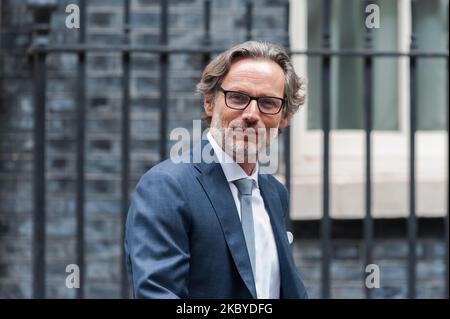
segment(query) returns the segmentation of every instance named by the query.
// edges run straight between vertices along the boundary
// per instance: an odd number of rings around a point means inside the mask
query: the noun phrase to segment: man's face
[[[225,103],[225,94],[219,90],[216,94],[214,101],[206,98],[204,104],[205,111],[208,116],[212,116],[211,127],[211,132],[215,139],[226,151],[231,149],[233,158],[237,155],[247,158],[254,156],[276,136],[279,128],[283,128],[287,125],[288,119],[283,110],[273,115],[261,113],[255,99],[243,110],[230,109]],[[221,83],[221,87],[227,91],[237,91],[256,97],[267,96],[284,98],[284,72],[278,64],[270,60],[261,58],[244,58],[236,61],[232,64],[229,71]]]

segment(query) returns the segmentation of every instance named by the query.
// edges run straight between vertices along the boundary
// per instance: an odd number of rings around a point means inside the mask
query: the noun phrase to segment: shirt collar
[[[221,166],[225,176],[228,182],[232,182],[244,178],[248,178],[252,179],[258,188],[258,178],[259,166],[258,161],[252,173],[249,177],[242,168],[219,146],[209,131],[207,134],[207,138],[213,148],[215,155]]]

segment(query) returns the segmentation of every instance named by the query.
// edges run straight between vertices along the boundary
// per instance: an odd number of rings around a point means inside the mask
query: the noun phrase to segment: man
[[[129,212],[126,227],[125,246],[129,276],[135,298],[307,298],[307,294],[295,266],[284,221],[288,207],[288,196],[286,188],[271,175],[259,173],[258,154],[274,140],[279,130],[287,126],[290,117],[304,101],[303,82],[298,78],[286,53],[280,47],[267,43],[251,41],[236,46],[224,52],[211,61],[204,71],[196,89],[203,97],[205,114],[204,119],[211,128],[201,146],[210,146],[216,160],[211,163],[202,159],[196,163],[191,153],[188,163],[179,163],[169,159],[155,166],[144,175],[137,186]]]

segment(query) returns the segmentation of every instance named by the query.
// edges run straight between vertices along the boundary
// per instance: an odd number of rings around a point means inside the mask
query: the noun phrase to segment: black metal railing
[[[371,139],[372,123],[373,101],[372,87],[373,61],[371,56],[365,56],[364,59],[364,93],[363,91],[365,110],[364,116],[365,122],[365,175],[366,179],[365,190],[365,210],[366,212],[364,220],[364,250],[365,254],[364,259],[366,265],[372,264],[373,258],[372,250],[373,242],[373,234],[372,201],[372,190],[371,155]],[[367,28],[364,38],[364,48],[369,51],[372,50],[373,41],[372,36],[371,29]],[[366,298],[370,298],[372,290],[365,286],[365,292]],[[365,4],[368,5],[370,1],[366,1]]]
[[[177,54],[202,54],[205,64],[213,53],[222,52],[225,48],[211,46],[210,20],[211,14],[211,1],[204,1],[204,34],[202,47],[173,47],[168,45],[168,25],[169,1],[160,0],[161,11],[160,44],[140,46],[129,44],[130,24],[130,1],[124,0],[124,42],[118,45],[97,45],[86,42],[86,27],[81,28],[78,44],[57,45],[48,42],[50,16],[55,7],[42,1],[30,7],[34,15],[34,34],[33,43],[28,52],[33,56],[34,76],[34,207],[33,224],[34,228],[33,269],[33,296],[39,298],[45,297],[45,231],[46,224],[45,185],[45,158],[46,70],[45,65],[47,54],[74,53],[78,55],[77,84],[76,186],[77,230],[77,261],[81,271],[79,298],[84,298],[85,239],[84,234],[84,204],[85,180],[84,175],[85,147],[86,56],[87,52],[121,52],[123,69],[122,88],[121,182],[122,235],[129,202],[130,136],[130,54],[138,52],[159,54],[159,76],[160,110],[159,152],[161,160],[167,156],[168,113],[168,84],[169,56]],[[321,286],[321,297],[330,298],[331,228],[330,207],[330,175],[331,61],[332,57],[347,57],[364,58],[365,153],[365,208],[366,212],[363,225],[365,260],[366,265],[372,263],[374,224],[372,215],[371,178],[371,136],[373,124],[373,59],[379,57],[409,57],[410,84],[409,159],[409,213],[407,226],[409,247],[408,266],[408,298],[416,298],[416,268],[417,260],[415,249],[417,238],[417,222],[415,200],[416,196],[415,155],[416,111],[417,59],[423,58],[446,59],[448,76],[448,52],[425,52],[416,50],[415,31],[415,0],[411,0],[412,14],[411,50],[408,52],[372,50],[372,33],[367,28],[364,39],[364,48],[360,50],[332,50],[331,45],[332,34],[331,25],[332,8],[331,0],[323,0],[322,48],[299,51],[289,50],[289,2],[285,8],[285,29],[286,33],[285,46],[291,55],[319,56],[321,60],[322,86],[321,114],[322,118],[323,144],[323,216],[321,220],[321,247],[322,251]],[[290,131],[286,129],[284,137],[284,152],[286,187],[290,189],[291,164],[290,159]],[[253,23],[253,6],[250,0],[245,7],[246,13],[246,39],[252,39]],[[129,290],[124,261],[121,263],[121,296],[125,298],[129,296]],[[448,296],[448,203],[444,226],[447,252],[446,265],[446,296]],[[86,0],[79,0],[81,25],[85,26],[86,8]],[[371,298],[370,289],[366,289],[366,297]],[[443,84],[442,89],[447,91]]]

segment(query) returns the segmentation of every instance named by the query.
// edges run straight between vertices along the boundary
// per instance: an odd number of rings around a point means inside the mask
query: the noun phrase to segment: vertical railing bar
[[[86,79],[86,51],[78,52],[77,79],[77,120],[76,153],[76,223],[77,241],[76,245],[77,257],[77,264],[80,270],[80,286],[77,290],[77,298],[81,299],[84,298],[84,286],[86,269],[85,266],[85,258],[84,227],[85,223],[84,216],[85,207],[84,206],[85,196],[84,192],[85,182],[84,168],[85,156],[85,135],[86,107],[85,109],[86,95],[85,87]],[[83,45],[86,40],[86,4],[85,0],[79,0],[80,16],[80,25],[82,26],[79,30],[79,37],[78,42]]]
[[[285,173],[285,185],[288,191],[288,194],[291,194],[291,151],[290,147],[291,141],[291,124],[284,129],[284,151]],[[285,25],[284,23],[285,41],[285,48],[289,53],[290,51],[289,24],[290,24],[290,3],[289,1],[285,3],[284,14],[284,19]],[[286,222],[288,229],[292,229],[292,222],[290,212],[290,204],[288,207]]]
[[[417,227],[417,223],[415,201],[416,192],[415,161],[415,143],[416,121],[416,105],[417,101],[416,86],[416,56],[410,56],[410,109],[409,148],[409,205],[408,230],[408,242],[409,246],[408,261],[408,298],[412,299],[416,297],[416,259]],[[415,34],[416,30],[415,25],[415,16],[416,5],[415,0],[411,0],[411,43],[410,48],[413,52],[416,48],[416,38]]]
[[[211,46],[210,22],[211,12],[211,4],[210,0],[205,0],[204,2],[203,17],[204,24],[203,25],[203,45],[208,48]],[[205,65],[206,66],[210,59],[211,55],[209,52],[204,54],[203,55],[203,65]]]
[[[253,23],[253,2],[249,0],[249,1],[246,2],[246,40],[248,41],[252,39]]]
[[[211,1],[209,0],[205,0],[204,3],[204,9],[203,14],[204,12],[204,18],[203,16],[204,23],[203,28],[204,26],[204,31],[203,44],[208,46],[211,45],[210,23],[211,9]]]
[[[445,298],[449,298],[449,198],[447,195],[447,212],[444,218],[444,222],[445,246],[446,247],[445,254],[445,264],[446,268],[445,273]],[[449,93],[448,89],[449,81],[449,59],[448,55],[446,59],[447,61],[447,83],[443,85],[445,85],[445,89],[447,93],[447,105],[445,117],[447,119],[446,122],[447,137],[449,132]],[[447,167],[447,182],[446,189],[447,187],[446,195],[449,191],[449,181],[450,171]],[[446,160],[448,165],[449,155],[449,149],[447,144],[447,156]],[[447,42],[447,48],[449,47]]]
[[[45,298],[46,293],[45,290],[46,266],[45,262],[46,248],[46,208],[45,199],[46,193],[45,170],[45,142],[46,136],[45,132],[46,110],[46,52],[36,52],[34,55],[34,99],[35,106],[34,113],[34,162],[33,185],[33,203],[34,207],[33,224],[33,298]]]
[[[204,47],[209,48],[211,47],[211,36],[210,32],[211,8],[211,1],[209,0],[205,0],[203,3],[203,38],[202,42]],[[206,66],[209,62],[211,58],[212,53],[210,49],[208,49],[208,51],[203,53],[202,56],[202,68],[205,68]],[[202,118],[202,130],[207,129],[207,127],[203,127],[205,125]],[[203,137],[201,135],[200,137],[200,142]],[[195,138],[195,133],[194,135],[194,140]]]
[[[168,109],[169,105],[168,100],[168,55],[167,51],[160,54],[160,124],[160,159],[162,160],[166,158],[167,154],[167,127]],[[161,14],[160,44],[164,46],[168,45],[168,27],[169,1],[164,0],[160,0]]]
[[[33,127],[33,207],[32,221],[33,223],[32,252],[32,274],[33,278],[32,287],[32,294],[34,298],[45,298],[46,294],[46,188],[46,83],[47,79],[46,66],[46,61],[47,53],[43,50],[33,51],[33,98],[34,102]],[[30,3],[29,7],[33,12],[33,46],[43,48],[48,45],[49,25],[52,11],[56,8],[56,4],[34,3]]]
[[[2,14],[1,14],[3,11],[3,3],[4,2],[0,1],[0,68],[2,68],[4,63],[4,50],[6,50],[6,48],[4,48],[4,43],[3,45],[4,39],[4,32],[2,32],[3,28],[3,23]],[[3,92],[3,80],[4,76],[3,73],[0,77],[0,92]],[[4,96],[0,97],[0,106],[2,102],[3,103],[2,99],[5,97],[2,97]]]
[[[365,200],[365,208],[366,212],[364,222],[364,238],[365,266],[372,264],[373,257],[372,255],[373,243],[373,229],[372,206],[372,196],[371,192],[372,188],[371,169],[371,134],[372,130],[373,94],[372,90],[373,88],[373,56],[366,56],[364,59],[364,94],[365,116],[365,145],[366,157],[365,161],[366,175]],[[372,33],[370,28],[366,28],[364,40],[365,49],[369,50],[373,50]],[[365,294],[366,298],[370,299],[372,295],[371,290],[366,284],[365,289]],[[364,8],[375,1],[364,0]]]
[[[329,138],[330,132],[330,118],[331,114],[330,105],[330,55],[324,55],[322,59],[322,87],[323,91],[322,98],[322,116],[323,138],[323,216],[321,220],[321,243],[322,249],[321,290],[322,298],[326,299],[330,298],[330,257],[331,223],[329,213],[329,152],[330,144]],[[323,15],[322,48],[326,50],[330,50],[331,28],[330,20],[331,18],[331,4],[330,0],[324,0]]]
[[[130,109],[129,102],[130,62],[130,52],[126,49],[122,54],[122,66],[123,70],[122,83],[122,112],[121,116],[122,120],[121,149],[121,209],[121,243],[124,243],[125,237],[125,225],[127,216],[127,212],[129,204],[129,179],[130,157]],[[121,249],[121,254],[120,269],[121,275],[120,279],[121,289],[121,296],[124,300],[130,297],[129,285],[128,281],[126,265],[126,258],[124,249]],[[130,5],[129,0],[124,0],[124,16],[123,20],[124,24],[124,32],[123,41],[125,45],[129,45],[130,27]]]
[[[444,229],[445,239],[445,245],[446,249],[445,254],[445,268],[446,266],[445,273],[445,298],[449,299],[449,200],[447,196],[447,213],[445,217],[444,218],[444,223],[445,231]],[[448,195],[449,187],[449,176],[447,173],[447,193]],[[448,131],[448,123],[447,125],[447,133]],[[447,116],[448,118],[448,113]]]

